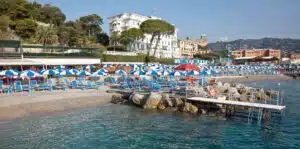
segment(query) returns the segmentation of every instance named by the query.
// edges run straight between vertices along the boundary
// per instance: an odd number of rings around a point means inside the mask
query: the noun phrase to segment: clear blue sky
[[[169,22],[176,25],[179,30],[179,37],[182,38],[188,36],[192,38],[196,38],[203,34],[207,34],[210,42],[214,42],[222,37],[226,37],[230,40],[245,38],[277,37],[284,38],[288,37],[293,38],[300,38],[300,0],[36,0],[39,2],[46,4],[58,5],[66,15],[68,20],[74,20],[81,16],[93,13],[95,13],[103,17],[104,21],[103,29],[108,32],[108,26],[107,17],[124,12],[137,12],[146,15],[154,15],[162,17]]]

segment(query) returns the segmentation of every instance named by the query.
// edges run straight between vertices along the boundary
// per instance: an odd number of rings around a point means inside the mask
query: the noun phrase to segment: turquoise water
[[[62,148],[73,149],[90,148],[88,149],[101,148],[117,149],[120,148],[134,148],[138,149],[145,148],[176,148],[181,149],[204,148],[220,149],[218,148],[233,149],[237,148],[246,149],[262,148],[279,149],[287,149],[300,148],[300,81],[291,80],[293,81],[280,81],[280,87],[285,90],[285,95],[289,98],[284,101],[288,108],[285,113],[285,116],[279,124],[268,124],[261,126],[246,123],[238,121],[226,120],[218,118],[201,116],[197,117],[188,116],[177,113],[147,112],[137,108],[124,105],[113,105],[109,104],[95,108],[81,109],[60,113],[56,113],[46,116],[37,116],[27,117],[20,120],[0,122],[0,148],[6,149],[13,148],[36,148],[40,149],[47,148]],[[273,88],[278,88],[278,81],[262,81],[251,85]]]

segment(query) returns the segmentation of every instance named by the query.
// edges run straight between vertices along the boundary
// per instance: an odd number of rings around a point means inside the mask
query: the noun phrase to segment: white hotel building
[[[160,18],[152,16],[144,16],[137,13],[121,13],[123,14],[116,15],[108,18],[109,22],[109,29],[110,35],[114,32],[120,33],[125,30],[127,30],[131,28],[139,28],[140,24],[149,19],[157,19],[162,20],[162,18]],[[174,34],[172,35],[162,35],[158,45],[157,42],[157,38],[153,41],[151,49],[150,54],[153,55],[156,44],[157,44],[157,49],[156,54],[155,56],[159,58],[179,58],[180,56],[180,52],[177,43],[177,29],[176,29]],[[140,53],[146,53],[149,48],[150,44],[151,35],[149,34],[145,34],[145,38],[140,40],[138,40],[132,43],[127,46],[127,50],[130,51]]]

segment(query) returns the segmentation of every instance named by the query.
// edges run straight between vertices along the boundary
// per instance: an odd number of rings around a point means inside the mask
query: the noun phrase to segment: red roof
[[[179,65],[174,69],[178,70],[191,71],[193,70],[198,71],[200,70],[200,68],[193,64],[181,64]]]

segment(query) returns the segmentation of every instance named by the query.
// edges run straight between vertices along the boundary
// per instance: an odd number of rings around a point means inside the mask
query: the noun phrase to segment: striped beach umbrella
[[[96,67],[92,65],[88,65],[84,68],[88,69],[92,69]]]
[[[115,73],[115,74],[122,75],[126,75],[127,74],[126,71],[119,69],[120,70],[116,70]]]
[[[76,75],[79,76],[90,76],[92,74],[90,72],[86,71],[79,71],[81,72],[77,72]]]
[[[160,73],[164,76],[167,76],[171,73],[167,70],[164,70]]]
[[[141,75],[145,75],[145,72],[143,71],[137,70],[139,71],[136,71],[132,74],[140,76]]]
[[[157,71],[153,70],[150,70],[146,72],[146,75],[153,76],[161,75],[161,73]]]
[[[8,77],[17,76],[19,73],[16,71],[11,69],[9,70],[4,70],[0,72],[0,76],[4,76]]]
[[[36,77],[38,77],[42,75],[37,72],[30,70],[26,70],[22,72],[20,76],[23,77],[31,78]]]
[[[42,75],[56,75],[60,73],[56,70],[50,69],[48,70],[46,70],[42,71]]]
[[[75,73],[69,70],[63,70],[63,71],[59,73],[59,75],[64,76],[70,76],[75,75]]]
[[[190,71],[186,73],[188,74],[186,75],[192,76],[199,75],[199,72],[197,71]]]
[[[108,72],[108,70],[101,68],[103,69],[96,70],[99,71],[106,73]]]
[[[108,75],[104,72],[100,70],[99,70],[95,72],[91,75],[94,76],[104,76]]]
[[[176,76],[174,77],[184,76],[184,73],[179,71],[174,71],[170,73],[170,76]]]

